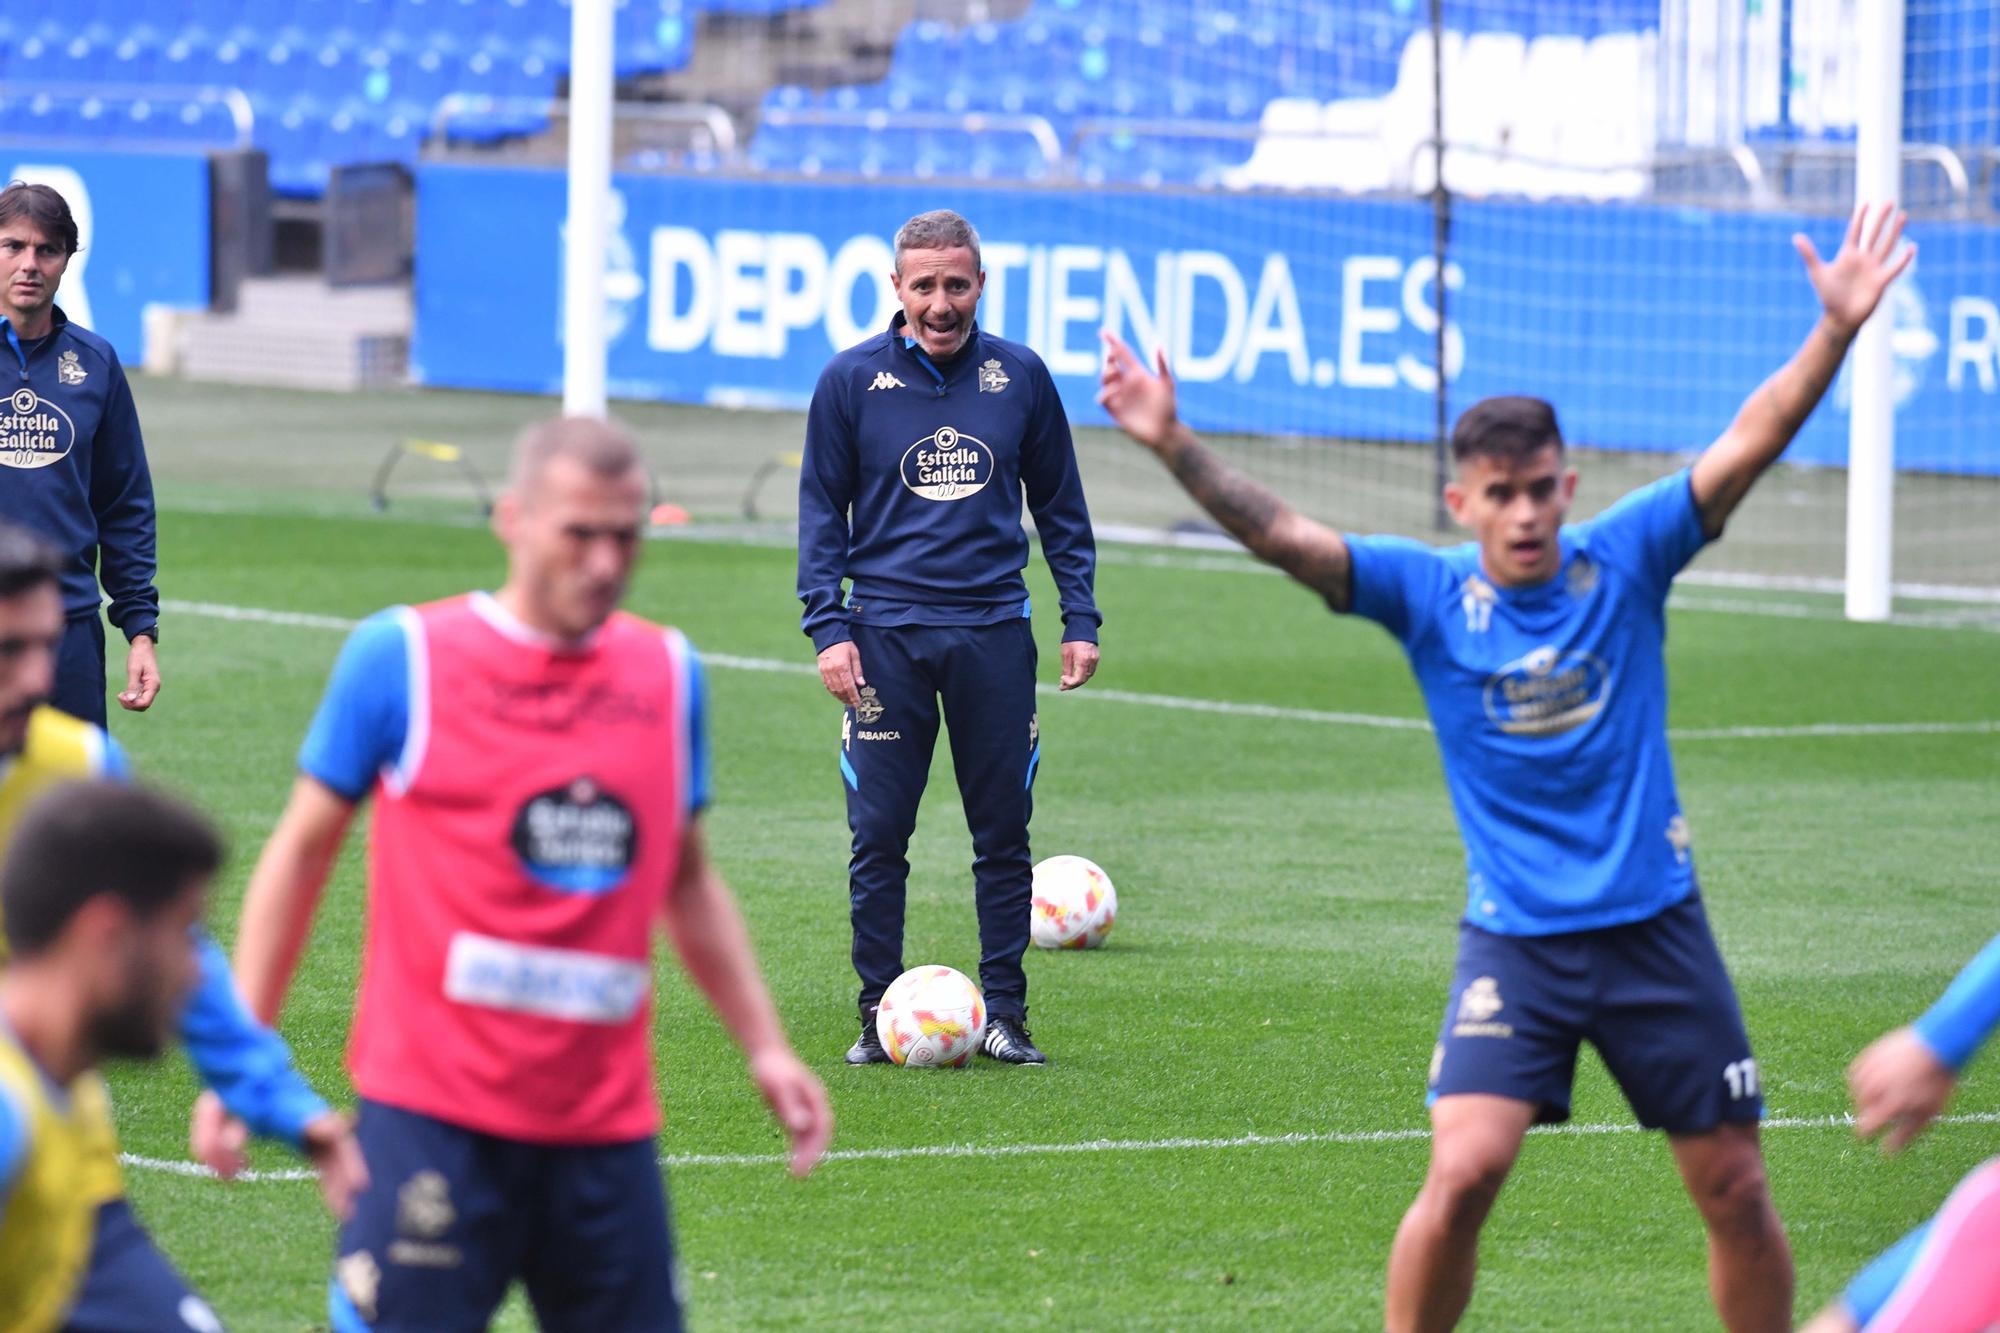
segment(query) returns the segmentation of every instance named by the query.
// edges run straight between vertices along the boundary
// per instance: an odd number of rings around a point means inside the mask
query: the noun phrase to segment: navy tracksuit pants
[[[103,728],[107,724],[105,631],[102,616],[94,609],[87,614],[68,619],[58,651],[55,682],[51,704],[75,717]]]
[[[853,963],[861,981],[860,1006],[865,1015],[901,971],[909,840],[929,773],[942,712],[974,853],[972,867],[980,937],[979,983],[990,1015],[1026,1018],[1026,983],[1021,961],[1029,943],[1032,870],[1028,833],[1039,748],[1035,696],[1036,646],[1027,619],[976,626],[852,626],[865,685],[860,708],[846,711],[840,759],[852,835],[850,881]]]

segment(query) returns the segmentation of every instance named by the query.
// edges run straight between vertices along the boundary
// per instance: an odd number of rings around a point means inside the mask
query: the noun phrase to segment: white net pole
[[[1845,611],[1850,620],[1881,621],[1890,615],[1895,451],[1893,320],[1885,306],[1863,327],[1853,350],[1847,513]],[[1859,101],[1856,143],[1856,190],[1859,203],[1900,200],[1905,5],[1902,0],[1862,0],[1859,9]]]
[[[572,0],[566,239],[564,262],[564,413],[602,418],[606,412],[606,311],[604,292],[614,88],[612,50],[613,0]]]

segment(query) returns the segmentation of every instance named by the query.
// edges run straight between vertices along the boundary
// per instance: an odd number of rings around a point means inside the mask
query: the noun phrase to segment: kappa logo
[[[997,359],[991,359],[983,364],[979,372],[979,392],[1000,394],[1010,383],[1010,379],[1006,374],[1001,362]]]
[[[863,725],[871,725],[880,720],[887,710],[881,701],[876,686],[861,686],[855,715]]]
[[[905,383],[889,372],[884,371],[878,373],[867,391],[872,392],[878,390],[908,387]]]
[[[88,373],[79,361],[77,353],[72,349],[64,352],[58,360],[57,373],[59,382],[65,386],[81,385],[88,378]]]

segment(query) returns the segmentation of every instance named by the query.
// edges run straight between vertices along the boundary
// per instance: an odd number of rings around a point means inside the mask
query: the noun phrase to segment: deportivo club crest
[[[1571,598],[1582,599],[1588,597],[1596,588],[1599,576],[1597,567],[1588,555],[1579,554],[1573,559],[1566,576],[1566,585]]]
[[[881,718],[886,710],[879,698],[876,686],[862,686],[859,692],[859,700],[854,714],[863,725],[871,725]]]
[[[979,388],[982,393],[999,393],[1005,389],[1011,381],[1005,372],[1001,362],[995,358],[984,363],[979,372]]]
[[[398,1190],[397,1224],[398,1234],[424,1240],[433,1240],[445,1234],[456,1219],[457,1213],[450,1199],[449,1182],[443,1174],[434,1170],[421,1170],[408,1179]]]
[[[82,366],[75,350],[66,350],[58,359],[57,374],[59,382],[66,386],[75,386],[84,382],[88,373]]]

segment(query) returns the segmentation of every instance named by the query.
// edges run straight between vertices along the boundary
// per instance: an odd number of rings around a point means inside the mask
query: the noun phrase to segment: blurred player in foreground
[[[364,957],[349,1058],[371,1183],[342,1231],[329,1311],[336,1331],[483,1328],[515,1278],[523,1280],[544,1330],[677,1330],[680,1298],[655,1139],[660,1122],[651,1045],[654,934],[660,927],[747,1056],[751,1075],[791,1140],[795,1173],[808,1172],[828,1142],[832,1120],[821,1082],[795,1057],[758,969],[735,900],[706,855],[698,817],[709,799],[705,709],[700,662],[682,635],[618,611],[641,545],[646,479],[632,440],[603,421],[562,418],[523,432],[493,525],[509,556],[502,588],[372,616],[347,641],[300,756],[300,777],[247,890],[238,948],[242,984],[254,1011],[276,1019],[332,864],[360,801],[374,793]]]
[[[1977,1166],[1959,1184],[1931,1220],[1917,1227],[1860,1273],[1841,1297],[1807,1327],[1809,1333],[1975,1333],[2000,1324],[2000,1157]],[[1959,1072],[2000,1024],[2000,937],[1993,939],[1959,975],[1933,1007],[1911,1025],[1889,1032],[1866,1048],[1848,1070],[1857,1109],[1856,1132],[1864,1138],[1886,1131],[1883,1150],[1894,1153],[1920,1134],[1942,1110],[1957,1086]]]
[[[1428,1082],[1434,1135],[1428,1177],[1400,1227],[1389,1262],[1386,1325],[1395,1333],[1452,1328],[1472,1295],[1478,1234],[1532,1124],[1567,1119],[1577,1048],[1586,1039],[1598,1049],[1643,1126],[1665,1130],[1685,1184],[1708,1229],[1710,1290],[1725,1326],[1738,1331],[1788,1329],[1794,1280],[1788,1243],[1770,1196],[1758,1139],[1761,1087],[1734,992],[1706,923],[1667,746],[1663,608],[1674,576],[1724,525],[1751,486],[1792,440],[1832,381],[1851,341],[1913,252],[1895,253],[1904,218],[1888,206],[1855,211],[1837,256],[1824,263],[1804,236],[1794,238],[1823,311],[1798,352],[1748,398],[1729,427],[1690,468],[1639,489],[1584,525],[1562,525],[1577,486],[1551,406],[1536,398],[1491,398],[1469,408],[1453,430],[1456,473],[1444,500],[1474,541],[1445,551],[1395,537],[1346,537],[1309,519],[1212,456],[1177,418],[1174,383],[1162,354],[1152,376],[1112,332],[1099,402],[1241,543],[1319,594],[1332,609],[1375,619],[1402,642],[1430,711],[1468,857],[1468,896],[1455,978]]]
[[[60,557],[40,539],[18,525],[0,520],[0,848],[6,845],[21,814],[39,795],[55,784],[85,778],[123,778],[128,771],[123,752],[102,729],[49,705],[65,631]],[[180,1013],[178,1035],[203,1082],[220,1094],[218,1102],[258,1133],[282,1140],[309,1156],[319,1169],[323,1196],[336,1214],[343,1211],[363,1172],[347,1118],[329,1109],[296,1072],[283,1041],[247,1015],[219,947],[202,931],[196,941],[201,979]],[[92,1130],[79,1189],[96,1216],[88,1279],[66,1325],[74,1333],[107,1333],[213,1327],[213,1315],[153,1245],[125,1197],[113,1124],[101,1090],[85,1104]]]
[[[0,978],[0,1327],[12,1333],[40,1333],[60,1327],[86,1275],[97,1225],[98,1203],[89,1187],[109,1109],[95,1068],[109,1057],[151,1059],[165,1048],[203,969],[195,944],[208,881],[222,860],[219,838],[205,820],[179,803],[142,789],[100,780],[52,786],[19,822],[0,872],[0,907],[10,959]],[[220,1328],[203,1308],[190,1322],[167,1322],[169,1311],[133,1329]]]

